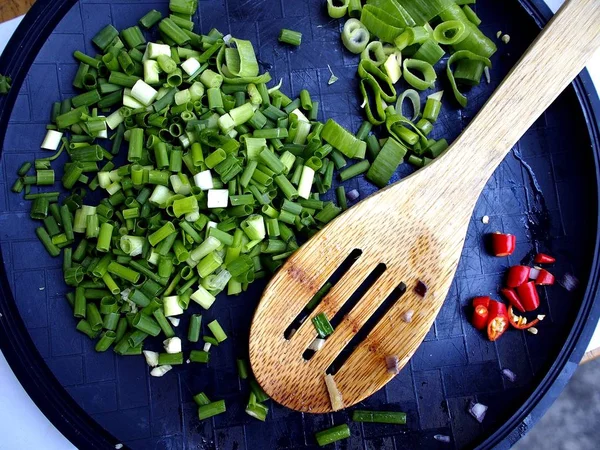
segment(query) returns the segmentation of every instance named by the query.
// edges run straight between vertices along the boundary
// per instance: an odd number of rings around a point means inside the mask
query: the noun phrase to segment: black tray
[[[599,121],[600,105],[588,75],[584,72],[523,138],[492,177],[476,208],[455,282],[436,323],[410,363],[392,383],[363,403],[363,407],[407,410],[408,426],[352,425],[352,439],[336,444],[337,448],[428,448],[509,447],[539,419],[573,374],[599,319],[600,304],[593,304],[598,292],[597,242]],[[0,287],[0,347],[25,389],[48,418],[80,449],[109,448],[122,441],[133,448],[296,449],[315,448],[314,431],[348,420],[348,412],[326,415],[302,415],[273,404],[267,423],[258,423],[243,413],[248,387],[238,381],[232,361],[245,348],[250,317],[263,285],[257,285],[242,298],[221,298],[205,318],[218,317],[233,337],[214,352],[209,368],[184,366],[161,379],[151,379],[141,357],[117,358],[111,353],[95,354],[91,343],[78,334],[66,302],[59,261],[50,260],[35,237],[26,202],[9,192],[19,164],[39,153],[50,102],[72,94],[71,82],[76,66],[70,54],[77,48],[94,53],[90,39],[110,18],[117,28],[133,25],[150,7],[166,11],[168,1],[118,0],[38,0],[13,37],[0,61],[0,73],[11,74],[15,82],[8,96],[0,98],[0,140],[2,147],[0,178],[0,244],[3,262]],[[355,58],[344,51],[339,41],[339,22],[327,19],[321,0],[278,1],[201,0],[196,20],[205,32],[213,26],[255,42],[263,68],[284,79],[284,91],[296,95],[303,86],[321,99],[321,119],[332,117],[355,131],[362,118],[356,95]],[[553,270],[560,279],[565,272],[575,274],[580,281],[579,289],[570,293],[557,285],[543,292],[543,309],[548,315],[537,336],[513,330],[493,344],[472,329],[465,314],[471,296],[496,292],[504,267],[527,260],[539,248],[559,257]],[[483,83],[469,94],[470,106],[462,111],[447,106],[435,136],[457,136],[552,14],[540,0],[480,0],[476,7],[489,37],[500,30],[512,36],[509,46],[499,42],[499,53],[493,57],[492,84]],[[497,230],[515,232],[520,240],[516,254],[506,260],[489,257],[483,248],[482,234]],[[197,420],[191,395],[205,389],[213,398],[227,398],[228,414],[201,423]],[[275,42],[281,27],[304,31],[304,43],[294,51]],[[465,412],[470,399],[490,406],[485,422],[480,426]],[[376,190],[361,178],[348,183],[364,196]],[[501,377],[503,367],[517,372],[518,380],[512,384]],[[341,80],[329,88],[327,62]],[[437,433],[453,437],[450,446],[432,439]],[[406,164],[399,170],[398,178],[411,172]],[[480,222],[483,215],[491,216],[489,226]],[[185,319],[179,329],[181,334],[188,327]]]

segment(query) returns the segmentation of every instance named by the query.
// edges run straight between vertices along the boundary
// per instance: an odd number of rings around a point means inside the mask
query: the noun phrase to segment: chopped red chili
[[[475,297],[472,302],[473,307],[475,308],[480,305],[485,307],[487,309],[491,300],[489,296],[478,296],[480,297]]]
[[[550,272],[544,269],[540,269],[537,277],[535,281],[535,284],[545,286],[554,284],[555,279],[554,275],[550,273]]]
[[[485,306],[481,305],[477,305],[474,310],[473,318],[472,319],[472,323],[475,328],[479,330],[484,330],[488,323],[488,314],[489,316],[488,310]]]
[[[510,268],[507,273],[506,285],[510,288],[514,288],[521,285],[529,280],[530,272],[530,267],[524,266],[518,265],[520,266],[514,266]]]
[[[521,285],[516,288],[516,292],[522,304],[524,309],[528,312],[536,310],[540,306],[540,301],[535,282],[530,281]]]
[[[514,289],[508,288],[504,288],[500,290],[501,294],[509,301],[509,303],[521,312],[525,312],[525,309],[522,303]]]
[[[543,253],[539,253],[534,257],[534,262],[538,264],[551,264],[555,262],[556,260],[555,258],[549,255]]]
[[[507,329],[509,325],[509,320],[506,305],[500,302],[495,301],[491,301],[488,310],[488,322],[487,329],[488,339],[491,341],[496,341]]]
[[[505,234],[498,232],[491,234],[490,243],[491,241],[491,248],[492,254],[498,257],[509,256],[514,252],[516,244],[516,237],[511,234]]]
[[[513,309],[513,305],[509,306],[508,314],[510,325],[517,329],[522,330],[528,329],[537,325],[540,321],[538,318],[528,323],[526,317],[515,315]]]

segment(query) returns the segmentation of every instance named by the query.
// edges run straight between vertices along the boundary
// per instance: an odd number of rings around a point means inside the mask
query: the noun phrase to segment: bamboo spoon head
[[[326,372],[331,372],[343,399],[343,406],[348,407],[362,400],[384,386],[395,375],[387,369],[386,358],[397,358],[399,369],[406,364],[428,332],[448,292],[461,252],[470,216],[479,191],[471,193],[473,199],[460,190],[441,195],[440,190],[430,185],[431,177],[438,177],[444,165],[434,164],[400,183],[372,196],[346,212],[326,227],[290,258],[274,277],[265,291],[253,320],[250,337],[250,357],[253,370],[261,386],[275,401],[295,410],[318,413],[341,409],[332,407],[324,379]],[[296,320],[313,296],[332,276],[349,255],[359,255],[351,266],[300,326]],[[324,312],[335,326],[335,331],[326,340],[323,347],[308,359],[305,352],[318,335],[311,319]],[[420,295],[415,288],[420,281],[427,287],[426,295]],[[359,299],[348,299],[357,291],[364,293]],[[436,185],[444,186],[446,181],[442,177]],[[345,348],[351,341],[352,352]],[[297,329],[290,338],[290,330]]]

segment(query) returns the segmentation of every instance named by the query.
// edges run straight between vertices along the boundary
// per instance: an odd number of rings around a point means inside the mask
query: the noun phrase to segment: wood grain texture
[[[396,355],[404,367],[429,331],[446,297],[459,261],[468,224],[475,204],[488,179],[515,143],[583,68],[595,49],[600,46],[600,0],[569,0],[522,58],[470,125],[443,156],[424,169],[366,199],[335,220],[292,256],[270,282],[254,317],[250,337],[250,357],[253,371],[265,391],[276,401],[295,410],[319,413],[332,410],[324,381],[324,372],[376,309],[402,281],[408,286],[408,291],[391,309],[333,377],[347,407],[357,403],[381,388],[392,378],[385,365],[385,356]],[[344,319],[322,349],[308,362],[301,356],[317,334],[309,318],[289,341],[284,338],[284,331],[353,249],[362,249],[362,255],[349,271],[324,299],[311,316],[324,312],[330,319],[379,263],[386,263],[387,270]],[[419,279],[430,288],[425,298],[418,296],[413,290]],[[408,310],[416,311],[412,323],[403,323],[400,316]]]
[[[29,9],[35,2],[35,0],[0,0],[0,23],[10,20],[21,15],[25,14]]]
[[[590,361],[600,358],[600,348],[596,348],[596,349],[586,352],[583,357],[580,364],[583,364]]]

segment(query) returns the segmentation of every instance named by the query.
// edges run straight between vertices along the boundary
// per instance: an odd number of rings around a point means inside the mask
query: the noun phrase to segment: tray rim
[[[114,448],[119,441],[107,431],[76,403],[56,378],[44,361],[32,340],[19,313],[4,270],[4,263],[0,258],[0,348],[17,378],[35,404],[58,430],[76,447],[90,449]],[[582,305],[566,341],[548,372],[525,402],[504,424],[476,448],[482,449],[495,448],[508,448],[518,441],[539,420],[560,394],[575,371],[593,334],[600,315],[600,301],[596,301],[600,296],[600,222],[597,226],[593,260],[590,271],[590,278],[583,297]],[[0,58],[0,73],[10,74],[13,78],[13,84],[9,94],[0,98],[0,142],[3,146],[8,122],[24,79],[43,45],[67,12],[79,0],[37,0],[18,27]],[[590,137],[595,164],[597,207],[600,211],[600,98],[588,73],[585,69],[572,83],[582,111]],[[541,29],[554,14],[543,0],[517,0]],[[29,33],[34,28],[38,33]]]

